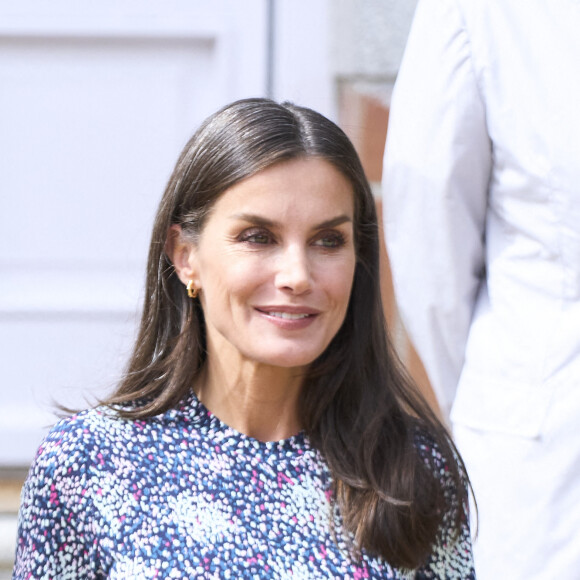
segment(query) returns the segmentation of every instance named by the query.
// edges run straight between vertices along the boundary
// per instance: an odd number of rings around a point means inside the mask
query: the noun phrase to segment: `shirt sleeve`
[[[72,580],[97,578],[94,564],[96,545],[87,516],[90,493],[86,467],[84,443],[89,434],[80,421],[71,418],[61,421],[49,434],[40,447],[23,488],[21,506],[19,514],[16,559],[12,580],[30,579],[49,579],[58,578]]]
[[[459,534],[451,533],[454,528],[452,518],[454,514],[450,513],[445,515],[439,534],[437,542],[427,563],[416,572],[414,580],[475,580],[476,576],[474,567],[471,535],[467,507],[465,507],[463,523]]]
[[[476,576],[473,559],[469,512],[469,506],[466,501],[463,505],[459,501],[457,487],[448,468],[447,460],[443,458],[438,447],[430,437],[424,435],[418,437],[417,443],[427,466],[441,482],[449,508],[444,515],[435,544],[428,560],[415,574],[415,580],[475,580]],[[457,510],[461,510],[461,529],[456,531],[456,523]],[[467,492],[467,478],[460,468],[460,473],[462,477],[462,484]]]
[[[491,166],[491,145],[486,126],[485,110],[479,90],[469,35],[455,0],[420,0],[417,9],[393,95],[386,147],[383,184],[386,242],[392,269],[397,302],[403,323],[424,363],[444,415],[448,418],[464,359],[465,347],[476,296],[484,274],[484,237],[487,195]]]

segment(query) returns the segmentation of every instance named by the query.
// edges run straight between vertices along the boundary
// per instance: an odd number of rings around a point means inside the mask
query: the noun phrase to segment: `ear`
[[[188,240],[185,237],[180,226],[175,224],[169,227],[164,249],[167,256],[172,263],[179,278],[184,285],[187,285],[190,280],[194,280],[195,285],[198,286],[197,275],[195,246]]]

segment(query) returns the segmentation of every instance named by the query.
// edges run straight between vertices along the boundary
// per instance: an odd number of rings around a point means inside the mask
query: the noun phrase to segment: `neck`
[[[253,363],[240,364],[237,368],[225,367],[214,357],[208,362],[203,374],[195,387],[196,394],[209,411],[235,430],[262,441],[278,441],[294,435],[300,430],[301,426],[298,416],[298,402],[303,380],[302,371],[277,367],[271,367]]]

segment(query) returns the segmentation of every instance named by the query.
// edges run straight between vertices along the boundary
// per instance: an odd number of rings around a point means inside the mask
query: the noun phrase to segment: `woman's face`
[[[219,356],[223,364],[241,364],[246,361],[281,367],[302,367],[309,364],[324,351],[341,326],[347,310],[356,263],[353,228],[354,214],[354,193],[350,182],[327,161],[314,158],[305,158],[278,163],[227,189],[215,203],[196,245],[192,247],[188,259],[195,286],[200,289],[200,298],[204,313],[209,357]]]

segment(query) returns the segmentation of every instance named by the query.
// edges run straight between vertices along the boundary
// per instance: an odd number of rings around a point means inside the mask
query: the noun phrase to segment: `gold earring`
[[[187,292],[189,297],[193,299],[197,298],[199,290],[192,285],[194,284],[193,280],[189,280],[189,281],[186,288],[187,288]]]

